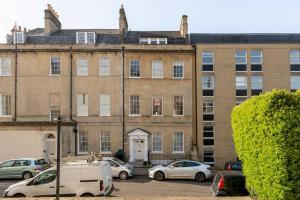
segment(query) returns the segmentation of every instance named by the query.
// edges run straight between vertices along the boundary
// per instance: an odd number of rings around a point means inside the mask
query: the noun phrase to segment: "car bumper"
[[[148,177],[153,179],[154,177],[155,171],[148,171]]]
[[[132,168],[129,172],[128,170],[128,176],[131,177],[133,176],[133,171]]]
[[[8,197],[8,191],[5,191],[2,197],[4,198]]]

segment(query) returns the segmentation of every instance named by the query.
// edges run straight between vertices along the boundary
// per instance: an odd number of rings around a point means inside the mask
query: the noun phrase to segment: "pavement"
[[[123,181],[119,179],[114,179],[114,185],[116,189],[112,194],[112,197],[102,198],[100,199],[119,200],[151,200],[155,199],[162,200],[211,200],[217,199],[211,196],[210,192],[210,188],[211,180],[203,183],[196,182],[192,180],[176,180],[156,181],[149,178],[145,176],[136,176],[127,180]],[[0,195],[4,193],[2,192],[10,185],[21,180],[0,180]],[[252,200],[248,197],[237,197],[219,198],[218,196],[217,200]],[[74,199],[79,199],[77,198],[60,198],[68,200]],[[47,200],[53,200],[53,198],[41,198]],[[91,199],[98,199],[96,198],[88,198]],[[34,199],[39,199],[37,198],[31,198]]]

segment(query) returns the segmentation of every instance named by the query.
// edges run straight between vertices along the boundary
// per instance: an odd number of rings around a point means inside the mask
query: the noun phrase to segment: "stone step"
[[[148,176],[148,169],[150,168],[140,167],[135,167],[133,170],[133,175],[136,176],[136,175],[141,176]]]

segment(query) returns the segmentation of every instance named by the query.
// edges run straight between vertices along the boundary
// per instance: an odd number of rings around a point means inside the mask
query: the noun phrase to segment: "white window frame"
[[[6,77],[7,76],[12,76],[12,72],[11,59],[10,57],[0,57],[0,76]],[[4,72],[4,68],[7,68],[8,69],[8,73],[2,73]]]
[[[173,116],[184,116],[184,97],[183,95],[174,95],[173,98]],[[182,111],[183,114],[181,115],[174,114],[176,113],[175,110],[175,97],[182,97],[182,109],[183,113]]]
[[[164,112],[163,114],[163,96],[152,96],[152,116],[163,116]],[[156,98],[160,98],[161,100],[161,114],[156,114],[158,115],[154,114],[153,115],[154,107],[153,103],[154,105],[154,99]]]
[[[215,151],[212,149],[204,149],[203,154],[203,162],[207,164],[213,164],[214,166],[215,162]],[[204,159],[205,155],[204,157],[205,153],[206,152],[211,152],[214,154],[212,156],[214,160],[214,162],[205,162]],[[207,155],[206,157],[208,157]]]
[[[162,60],[152,60],[152,79],[163,79],[163,73],[164,75],[163,70],[164,72],[163,61]],[[155,73],[153,72],[159,68],[155,68],[155,67],[159,67],[154,65],[156,64],[154,63],[159,62],[162,64],[160,65],[161,71],[161,76],[154,76]]]
[[[61,61],[60,57],[56,56],[52,56],[51,58],[50,56],[50,70],[49,75],[52,76],[60,76],[62,72],[61,69]],[[59,61],[59,73],[57,74],[52,74],[52,59],[58,59]]]
[[[139,44],[146,44],[159,45],[163,45],[168,44],[168,38],[148,38],[142,37],[140,38],[139,39]],[[155,43],[153,44],[150,42],[155,41]],[[162,42],[164,43],[161,43]]]
[[[140,96],[138,95],[129,95],[129,107],[128,105],[129,111],[129,116],[140,116],[140,106],[141,106],[140,103]],[[138,99],[139,109],[138,107],[139,113],[138,111],[139,114],[131,114],[131,96],[138,96],[139,101]]]
[[[11,117],[12,115],[12,108],[11,99],[11,95],[6,95],[0,94],[0,117]],[[2,104],[2,100],[3,96],[9,96],[10,98],[10,105],[6,107],[10,107],[10,114],[8,115],[4,115],[3,110],[2,106],[3,108],[4,106]]]
[[[202,65],[214,65],[214,54],[212,50],[205,50],[203,51],[202,52],[202,58],[201,56],[202,61]],[[210,62],[212,63],[204,62],[204,57],[211,57],[212,58],[212,62]]]
[[[102,76],[107,76],[111,75],[111,59],[109,58],[100,58],[99,63],[99,75]],[[108,71],[103,71],[103,69],[107,70]],[[106,73],[103,73],[104,72]]]
[[[177,154],[175,153],[180,153],[180,154],[184,153],[185,149],[185,139],[184,132],[182,131],[178,131],[176,132],[173,133],[173,138],[172,151],[173,149],[172,153]],[[173,150],[175,149],[175,144],[174,140],[175,142],[175,137],[176,133],[182,133],[183,138],[183,142],[182,140],[183,144],[182,151],[177,151]]]
[[[246,75],[242,76],[244,75],[238,75],[240,76],[236,76],[236,85],[235,83],[236,87],[236,90],[247,90],[248,86],[247,81],[247,76]],[[239,88],[237,87],[241,87],[243,86],[238,86],[238,83],[245,83],[245,88]],[[238,78],[244,78],[245,81],[241,82],[243,81],[238,81]]]
[[[247,50],[236,50],[235,55],[235,61],[236,65],[246,65],[247,63]],[[240,58],[244,58],[245,60],[245,62],[238,62],[239,57]],[[240,54],[237,54],[242,52],[246,54],[244,55],[238,55]]]
[[[111,154],[111,150],[112,149],[111,144],[111,140],[112,142],[111,137],[111,132],[109,131],[101,131],[99,139],[100,139],[100,146],[99,144],[100,148],[99,151],[100,153]],[[109,148],[110,150],[108,151],[102,151],[102,136],[105,132],[106,135],[108,132],[109,136],[109,142],[108,140],[109,144]],[[108,141],[103,141],[106,142]]]
[[[94,32],[76,32],[76,44],[94,44],[96,43],[96,33]],[[84,43],[80,43],[82,42],[79,43],[79,38],[79,34],[84,34]],[[93,34],[93,42],[89,42],[88,39],[88,34]]]
[[[214,101],[212,100],[203,100],[202,107],[203,114],[207,114],[212,115],[214,114],[214,109],[215,111],[214,106]],[[212,112],[206,112],[208,111],[205,112],[204,110],[210,109],[208,108],[212,108]],[[206,104],[211,104],[209,105],[204,105]],[[207,109],[204,109],[205,108]]]
[[[60,106],[49,106],[49,121],[54,121],[55,118],[61,114]],[[55,116],[53,112],[57,112],[55,114]]]
[[[251,65],[262,65],[263,61],[263,54],[262,50],[258,49],[254,50],[251,50],[250,53],[250,59]],[[260,58],[260,62],[253,62],[252,59],[253,57],[256,58]],[[254,56],[251,54],[254,52],[258,51],[256,52],[258,52],[259,50],[260,54],[259,56]]]
[[[140,61],[136,59],[132,59],[134,60],[130,60],[129,63],[129,78],[138,79],[142,78],[141,77],[141,76]],[[140,64],[138,64],[139,76],[132,76],[131,72],[132,62],[136,62]]]
[[[88,107],[88,95],[86,94],[78,94],[77,97],[77,116],[84,117],[88,116],[89,112]],[[80,98],[82,98],[82,101],[84,97],[85,99],[84,101],[81,105],[80,103]],[[81,112],[80,108],[81,109],[83,110],[84,108],[84,113],[79,113]]]
[[[251,90],[263,90],[263,76],[259,75],[255,75],[251,76]],[[261,88],[258,89],[253,87],[253,84],[256,84],[259,83],[261,84]],[[254,77],[259,77],[262,79],[260,81],[256,81],[255,82]]]
[[[163,153],[164,152],[163,149],[163,145],[164,147],[163,142],[163,134],[160,132],[154,132],[152,135],[152,140],[151,140],[152,142],[151,147],[152,149],[151,153]],[[154,148],[154,135],[160,135],[161,141],[161,151],[155,151]]]
[[[300,89],[300,87],[299,88],[295,88],[291,86],[293,86],[293,83],[299,84],[299,87],[300,85],[300,75],[292,75],[290,79],[290,86],[291,90],[296,90]],[[299,80],[299,81],[293,81],[293,78],[298,78]]]
[[[86,58],[77,58],[77,76],[88,76],[88,59]]]
[[[290,65],[300,65],[300,50],[299,50],[293,49],[295,50],[290,50],[289,54],[290,56]],[[293,63],[292,58],[298,58],[299,60],[299,62],[294,62]],[[294,56],[291,54],[294,52],[295,52],[299,55]]]
[[[205,74],[207,75],[202,76],[202,90],[214,90],[214,75],[210,74]],[[207,85],[203,83],[206,83],[210,82],[212,83],[212,88],[209,88],[205,86]],[[205,76],[206,77],[211,77],[210,81],[208,80],[209,81],[204,81]]]
[[[17,31],[13,33],[13,43],[16,44],[24,44],[25,42],[25,35],[23,31],[22,32],[18,31]]]
[[[83,154],[89,154],[88,149],[89,149],[88,146],[88,132],[86,131],[78,131],[77,136],[78,134],[77,138],[78,136],[77,147],[78,154],[82,155]],[[86,141],[83,141],[87,143],[87,151],[80,151],[80,142],[81,144],[80,137],[81,139],[80,134],[84,134],[86,135],[85,138],[86,136]]]
[[[207,139],[213,139],[215,143],[215,127],[212,125],[203,125],[203,146],[209,147],[213,147],[215,145],[204,145],[204,140]],[[213,134],[213,136],[211,137],[206,137],[204,136],[204,132],[212,132]],[[211,131],[204,131],[204,127],[211,127],[214,129]]]
[[[110,95],[104,94],[100,94],[99,97],[99,101],[100,101],[99,103],[100,107],[99,116],[111,116],[111,106]],[[108,100],[108,104],[107,102],[103,102],[104,98],[107,98]],[[109,109],[105,111],[105,109],[103,110],[104,107],[102,106],[107,106],[108,108]],[[107,113],[104,112],[108,111],[107,112]]]
[[[173,79],[184,79],[184,61],[182,60],[177,60],[173,61]],[[180,77],[175,77],[174,69],[175,67],[176,66],[182,66],[182,76]],[[180,64],[182,65],[179,64],[179,65],[175,63],[182,63]]]

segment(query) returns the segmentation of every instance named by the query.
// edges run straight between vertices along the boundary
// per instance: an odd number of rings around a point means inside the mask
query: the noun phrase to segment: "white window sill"
[[[172,79],[177,80],[183,80],[185,78],[183,77],[172,77]]]
[[[1,119],[2,117],[5,118],[9,118],[13,116],[11,115],[0,115]]]
[[[184,154],[184,151],[173,151],[172,154]]]
[[[128,77],[131,79],[141,79],[141,77]]]
[[[138,117],[142,115],[139,114],[131,114],[133,115],[129,114],[130,117]]]
[[[150,153],[155,154],[161,154],[165,152],[161,151],[153,151]]]

